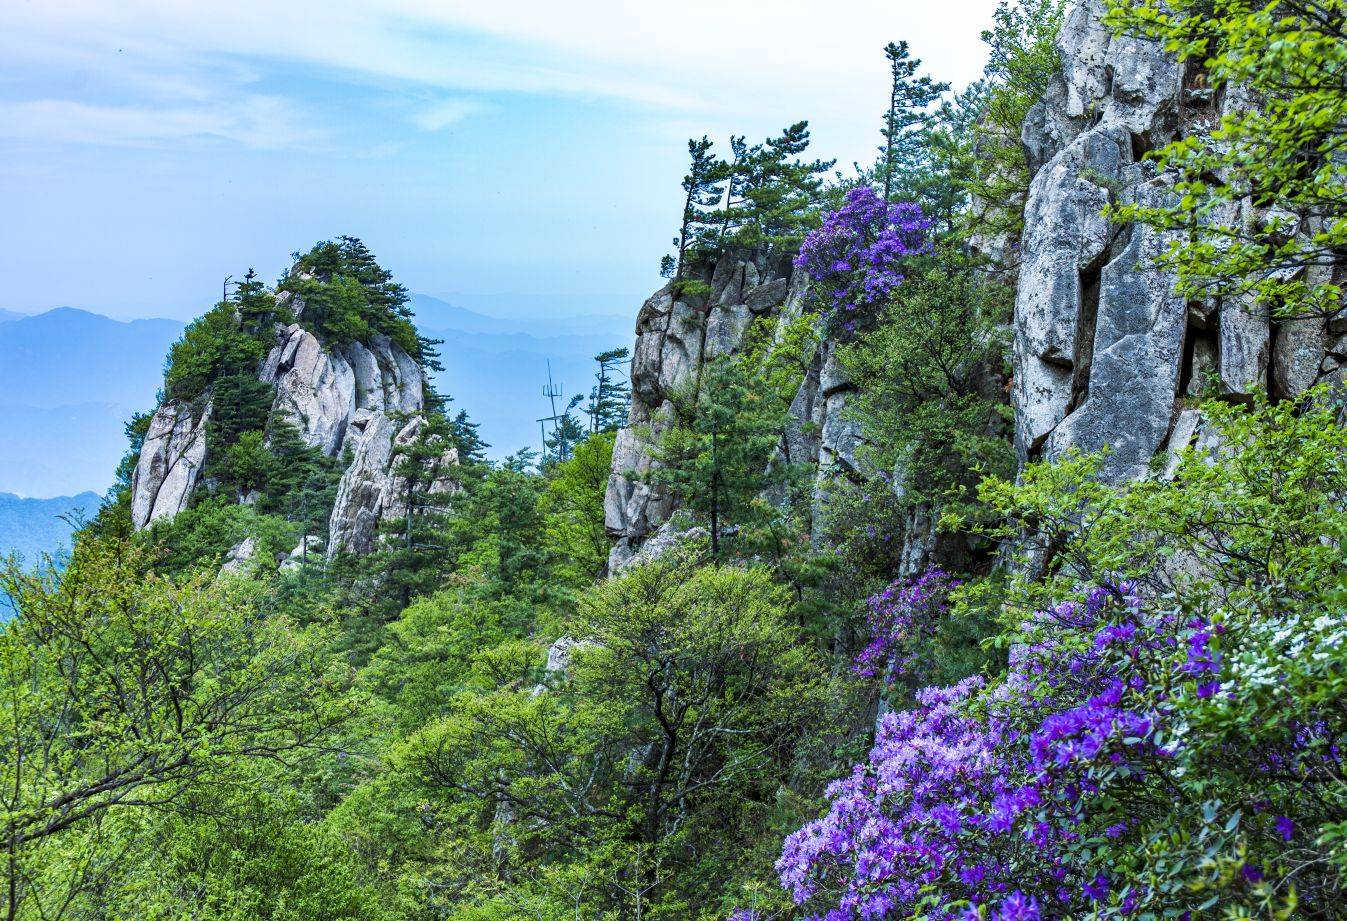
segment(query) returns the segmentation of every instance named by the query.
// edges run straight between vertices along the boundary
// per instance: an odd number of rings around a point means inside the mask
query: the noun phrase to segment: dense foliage
[[[1167,256],[1188,295],[1246,298],[1255,310],[1289,316],[1330,315],[1340,309],[1344,292],[1332,269],[1347,237],[1343,206],[1347,199],[1347,174],[1342,155],[1347,97],[1341,74],[1347,55],[1347,6],[1339,0],[1289,0],[1282,2],[1150,0],[1113,6],[1109,15],[1114,26],[1160,41],[1186,64],[1195,91],[1209,109],[1219,93],[1226,99],[1222,117],[1212,125],[1158,151],[1157,163],[1178,176],[1173,202],[1120,209],[1123,216],[1183,232]]]
[[[1156,474],[1119,487],[1098,478],[1099,457],[1075,455],[1017,470],[1009,440],[1007,320],[1028,168],[1018,129],[1055,67],[1059,4],[1024,0],[996,12],[985,79],[951,100],[898,42],[884,48],[891,74],[879,161],[826,187],[803,121],[755,146],[736,136],[724,161],[706,138],[692,141],[670,291],[705,322],[712,265],[723,256],[802,271],[810,292],[753,319],[731,352],[709,351],[644,429],[617,435],[627,420],[626,348],[600,352],[590,395],[553,408],[543,452],[489,462],[473,422],[433,393],[390,452],[392,507],[366,546],[329,557],[322,545],[345,457],[327,457],[278,414],[258,370],[285,324],[299,323],[331,348],[385,337],[431,367],[435,350],[410,324],[405,292],[354,237],[319,243],[269,292],[251,275],[172,347],[163,398],[206,420],[207,462],[188,509],[139,533],[130,528],[129,476],[150,417],[128,424],[133,456],[63,572],[6,569],[0,584],[18,611],[0,633],[0,804],[7,917],[494,921],[522,919],[1237,918],[1342,917],[1347,894],[1346,708],[1347,437],[1336,392],[1200,406],[1208,437]],[[1181,205],[1119,214],[1191,232],[1168,256],[1188,292],[1247,297],[1295,317],[1326,313],[1341,295],[1323,267],[1337,247],[1341,13],[1334,4],[1159,1],[1117,5],[1112,24],[1159,38],[1190,61],[1188,89],[1248,87],[1266,102],[1156,156],[1180,178]],[[673,505],[681,543],[611,573],[603,509],[616,447],[634,434],[653,445],[645,483]],[[826,404],[831,464],[818,464],[820,406],[800,408],[806,381]],[[1222,222],[1246,198],[1263,222]],[[254,556],[220,565],[247,538]]]
[[[1119,491],[1091,484],[1092,461],[1082,458],[1057,468],[1031,468],[1021,484],[988,483],[991,500],[1010,517],[1059,524],[1059,565],[1046,583],[1018,588],[1015,598],[1063,600],[1036,610],[1011,601],[1005,615],[1032,611],[1019,623],[1007,623],[1012,657],[1005,675],[919,692],[915,709],[885,716],[869,760],[829,790],[830,812],[790,838],[778,868],[797,901],[818,904],[833,919],[919,913],[932,917],[1199,916],[1216,906],[1279,916],[1333,917],[1344,896],[1342,746],[1347,734],[1340,694],[1344,649],[1340,613],[1347,581],[1340,542],[1347,531],[1347,437],[1330,409],[1299,412],[1285,404],[1252,412],[1208,407],[1232,453],[1219,464],[1189,448],[1173,481],[1147,481]],[[896,669],[910,669],[910,646],[895,644],[893,628],[909,643],[939,610],[949,584],[931,575],[896,590],[894,611],[860,661],[868,669],[882,656]]]

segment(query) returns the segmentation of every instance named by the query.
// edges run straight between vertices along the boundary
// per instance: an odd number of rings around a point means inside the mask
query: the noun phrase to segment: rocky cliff
[[[647,475],[657,463],[653,449],[666,419],[672,416],[674,398],[695,390],[706,362],[739,351],[752,321],[759,316],[787,322],[801,315],[810,286],[803,271],[795,268],[788,257],[730,251],[710,265],[696,267],[709,289],[705,294],[677,296],[672,282],[646,300],[638,315],[631,371],[632,401],[628,425],[618,432],[605,499],[605,527],[614,541],[609,567],[615,572],[630,562],[653,537],[647,556],[671,540],[672,501]],[[820,476],[838,464],[855,464],[859,437],[856,425],[841,412],[851,387],[834,356],[832,345],[825,340],[817,351],[791,406],[791,423],[782,436],[781,452],[792,463],[813,463]]]
[[[422,367],[399,345],[377,332],[364,341],[327,344],[303,326],[304,302],[284,292],[277,297],[277,304],[288,308],[297,322],[274,326],[274,342],[257,371],[258,379],[273,386],[272,411],[292,423],[304,443],[329,457],[347,460],[329,520],[326,550],[328,558],[342,552],[366,552],[372,547],[378,523],[386,516],[399,517],[405,485],[394,471],[397,447],[407,444],[423,427],[428,382]],[[170,518],[187,507],[207,460],[207,429],[213,409],[208,393],[194,404],[166,401],[153,415],[133,476],[131,503],[133,525],[139,530],[158,520]],[[457,465],[457,456],[451,447],[442,459],[442,467]],[[431,489],[449,491],[451,480],[441,479]]]
[[[1347,359],[1347,318],[1276,321],[1243,301],[1211,299],[1190,303],[1176,293],[1175,278],[1156,264],[1173,239],[1148,227],[1120,225],[1104,213],[1110,205],[1159,202],[1172,193],[1173,180],[1145,156],[1173,140],[1208,129],[1226,112],[1250,104],[1238,88],[1212,93],[1200,72],[1182,67],[1156,43],[1113,34],[1103,25],[1104,0],[1079,0],[1069,9],[1057,40],[1060,70],[1023,124],[1022,141],[1032,178],[1025,207],[1023,239],[984,247],[1017,258],[1011,361],[1015,443],[1021,463],[1058,457],[1071,449],[1107,452],[1102,473],[1114,481],[1142,476],[1158,456],[1201,440],[1203,425],[1194,398],[1212,381],[1227,399],[1246,400],[1256,393],[1288,398],[1325,379],[1342,380]],[[619,433],[605,504],[607,530],[614,540],[610,568],[619,569],[671,520],[672,502],[646,480],[671,394],[694,384],[706,359],[736,350],[753,315],[791,317],[803,309],[808,284],[788,263],[729,253],[708,271],[709,296],[681,299],[666,285],[640,309],[631,375],[633,396],[630,425]],[[791,430],[783,434],[783,448],[793,459],[813,462],[821,479],[839,464],[854,464],[859,434],[843,410],[851,386],[832,359],[832,345],[825,341],[794,403]],[[910,575],[928,563],[935,547],[931,520],[912,520],[906,528],[903,574]],[[1262,217],[1246,204],[1238,218],[1255,222]],[[651,547],[666,545],[666,532]]]
[[[1172,178],[1160,173],[1144,154],[1206,128],[1250,102],[1237,87],[1212,93],[1199,70],[1182,67],[1156,43],[1111,34],[1103,25],[1103,0],[1081,0],[1070,9],[1057,42],[1062,67],[1043,100],[1031,110],[1021,136],[1034,175],[1027,203],[1014,321],[1014,400],[1017,448],[1022,460],[1057,457],[1072,447],[1087,451],[1109,448],[1103,472],[1115,480],[1140,476],[1158,452],[1180,449],[1201,435],[1201,419],[1184,402],[1213,380],[1225,397],[1239,401],[1257,393],[1291,398],[1323,379],[1341,378],[1347,324],[1311,319],[1278,322],[1241,300],[1217,299],[1188,302],[1176,295],[1175,279],[1154,262],[1173,240],[1143,226],[1119,226],[1101,213],[1109,204],[1154,203],[1172,194]],[[1245,202],[1237,219],[1253,223],[1262,217]]]

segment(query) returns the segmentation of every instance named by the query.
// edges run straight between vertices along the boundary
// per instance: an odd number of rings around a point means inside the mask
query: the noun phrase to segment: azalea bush
[[[1031,471],[1018,486],[991,484],[986,491],[1015,524],[1075,521],[1077,532],[1040,559],[1042,578],[1017,588],[1006,607],[1009,665],[1003,674],[919,691],[911,708],[884,716],[868,759],[829,787],[827,812],[789,837],[777,868],[793,899],[815,917],[836,920],[869,918],[1339,917],[1347,885],[1347,798],[1341,750],[1347,735],[1347,568],[1342,564],[1347,525],[1347,439],[1329,407],[1208,408],[1209,423],[1228,452],[1218,465],[1190,448],[1173,480],[1154,479],[1113,491],[1092,480],[1087,458]],[[941,615],[942,573],[891,590],[860,668],[902,670],[930,618]],[[1061,600],[1028,605],[1047,591]]]
[[[841,208],[826,214],[822,225],[807,236],[795,261],[824,292],[830,311],[828,318],[835,332],[852,332],[868,326],[906,276],[911,258],[929,252],[931,222],[916,203],[886,203],[870,186],[860,186],[849,191]]]

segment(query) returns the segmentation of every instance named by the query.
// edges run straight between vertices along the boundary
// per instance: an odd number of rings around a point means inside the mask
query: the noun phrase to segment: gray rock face
[[[1080,335],[1082,324],[1091,322],[1098,296],[1098,264],[1115,238],[1115,229],[1101,212],[1110,202],[1109,184],[1118,183],[1124,160],[1124,133],[1118,130],[1093,131],[1076,139],[1038,172],[1032,183],[1026,208],[1023,253],[1015,310],[1015,402],[1017,409],[1017,445],[1024,456],[1037,449],[1069,410],[1076,367],[1089,357],[1084,354],[1088,340]]]
[[[708,294],[676,300],[669,285],[647,300],[639,313],[631,373],[633,400],[628,426],[618,433],[604,505],[606,530],[614,542],[609,561],[610,572],[657,556],[688,536],[671,517],[676,510],[672,499],[649,478],[658,463],[655,448],[673,416],[675,404],[693,398],[706,362],[738,352],[755,317],[775,320],[778,330],[802,314],[809,291],[808,278],[785,260],[740,253],[725,255],[707,270]],[[814,465],[820,482],[839,467],[856,466],[861,440],[857,425],[843,415],[852,388],[829,341],[819,347],[792,404],[779,451],[788,462]]]
[[[403,349],[379,333],[372,336],[368,343],[352,342],[333,349],[326,348],[313,334],[294,323],[278,336],[279,341],[265,360],[261,378],[276,385],[274,409],[287,417],[300,432],[304,442],[333,457],[341,451],[348,426],[357,410],[410,413],[418,412],[423,406],[423,377],[421,368]]]
[[[348,445],[352,451],[352,460],[340,479],[332,513],[329,520],[329,538],[327,552],[330,557],[342,552],[362,553],[371,550],[378,523],[387,507],[386,495],[391,490],[393,442],[399,427],[383,413],[359,410],[353,418],[348,433]]]
[[[151,420],[133,476],[131,514],[134,527],[140,529],[159,519],[170,518],[185,508],[205,462],[207,448],[206,429],[211,413],[210,403],[195,419],[192,405],[169,402],[160,406]]]
[[[1169,242],[1142,228],[1122,229],[1102,213],[1108,205],[1162,197],[1166,189],[1137,155],[1168,140],[1175,127],[1182,76],[1179,65],[1155,43],[1112,36],[1102,23],[1103,0],[1083,0],[1069,10],[1057,42],[1063,69],[1025,123],[1024,139],[1034,173],[1026,206],[1021,270],[1016,291],[1013,398],[1016,420],[1016,446],[1022,461],[1041,456],[1054,457],[1073,447],[1085,450],[1111,449],[1105,473],[1119,478],[1138,474],[1161,445],[1169,430],[1182,369],[1187,306],[1173,294],[1173,280],[1152,264]]]
[[[695,398],[703,367],[709,361],[738,352],[755,317],[787,319],[800,315],[808,289],[807,278],[784,259],[769,259],[757,254],[730,253],[707,269],[707,294],[675,299],[671,284],[648,298],[639,313],[631,368],[632,404],[628,426],[618,432],[604,504],[606,530],[614,542],[609,561],[610,571],[617,571],[634,560],[651,558],[679,541],[679,534],[671,532],[670,519],[675,509],[672,499],[649,478],[658,464],[654,449],[673,415],[675,405]],[[841,378],[834,363],[828,370],[835,393],[823,394],[822,349],[792,405],[792,423],[783,435],[782,451],[793,462],[820,462],[820,456],[854,458],[854,432],[835,415],[828,425],[829,413],[839,413],[849,384]],[[652,544],[648,553],[641,552],[648,540]]]
[[[351,420],[347,443],[352,452],[352,460],[339,481],[337,494],[329,521],[327,555],[329,559],[340,553],[365,554],[374,549],[380,521],[387,517],[397,518],[405,515],[408,481],[395,472],[398,449],[411,443],[420,434],[426,419],[418,414],[399,422],[377,410],[359,409]],[[458,488],[452,474],[458,463],[457,451],[447,445],[437,464],[437,473],[429,487],[430,493],[447,494]]]
[[[1057,457],[1069,449],[1108,450],[1104,474],[1117,481],[1142,475],[1157,454],[1203,440],[1200,414],[1183,408],[1182,397],[1197,395],[1210,375],[1229,399],[1246,399],[1258,392],[1294,396],[1324,378],[1326,325],[1321,319],[1274,323],[1244,302],[1185,304],[1175,292],[1175,279],[1156,262],[1172,241],[1146,227],[1121,228],[1099,213],[1110,203],[1158,203],[1168,194],[1168,180],[1141,156],[1175,139],[1206,129],[1223,114],[1206,95],[1185,91],[1181,66],[1157,44],[1126,36],[1112,36],[1103,25],[1104,0],[1078,0],[1068,12],[1057,42],[1063,68],[1025,122],[1023,138],[1033,176],[1026,207],[1022,259],[1016,294],[1013,397],[1020,461]],[[1251,103],[1232,87],[1221,104],[1232,109]],[[1239,220],[1266,220],[1266,215],[1242,215]]]
[[[1144,227],[1132,228],[1128,244],[1103,268],[1085,396],[1077,409],[1064,418],[1048,439],[1047,455],[1058,456],[1071,446],[1086,451],[1110,450],[1103,463],[1104,475],[1117,479],[1139,477],[1163,443],[1170,427],[1180,377],[1187,307],[1164,278],[1146,268],[1168,247],[1169,239]],[[1165,192],[1148,184],[1137,189],[1140,197],[1157,197]]]
[[[274,377],[263,378],[276,385],[276,394],[273,409],[284,415],[298,430],[305,443],[333,457],[339,451],[349,421],[356,408],[356,378],[353,368],[344,355],[324,348],[315,336],[295,323],[285,330],[283,343],[274,346],[275,360],[269,354],[265,367],[274,369]]]
[[[393,472],[397,448],[415,438],[424,425],[425,376],[422,368],[406,351],[385,336],[376,333],[367,340],[329,347],[298,324],[277,328],[277,340],[258,370],[259,379],[275,386],[273,409],[294,423],[304,442],[334,457],[349,449],[353,458],[340,481],[326,543],[328,556],[343,552],[363,553],[371,549],[380,519],[399,514],[406,486]],[[209,404],[201,419],[193,419],[190,407],[170,403],[160,407],[151,424],[133,482],[133,523],[138,529],[159,518],[170,517],[185,508],[206,458],[205,426],[210,414]],[[439,466],[447,472],[435,480],[431,491],[448,492],[455,488],[450,469],[458,463],[455,452],[447,447]],[[303,315],[304,303],[282,296],[298,317]]]

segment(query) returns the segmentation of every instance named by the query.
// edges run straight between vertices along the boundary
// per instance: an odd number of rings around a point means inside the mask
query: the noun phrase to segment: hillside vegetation
[[[331,450],[287,404],[275,368],[312,336],[316,365],[394,344],[422,370],[441,359],[409,320],[406,293],[355,238],[318,243],[271,290],[254,277],[189,327],[170,353],[158,418],[205,439],[179,510],[134,522],[152,416],[136,421],[118,485],[79,537],[64,573],[10,566],[0,581],[20,612],[0,633],[1,902],[10,918],[469,921],[517,919],[768,919],[1331,918],[1347,917],[1347,446],[1341,354],[1347,5],[1146,0],[1110,6],[1019,0],[995,14],[986,78],[958,95],[927,77],[904,43],[888,45],[878,161],[846,176],[809,157],[807,122],[760,142],[692,140],[666,286],[641,310],[628,387],[620,348],[598,356],[594,389],[551,419],[546,452],[488,462],[470,418],[417,379],[414,410],[359,394]],[[369,541],[338,544],[340,509],[365,513]],[[373,457],[373,432],[391,419],[387,456]],[[1258,322],[1263,350],[1241,346]]]

